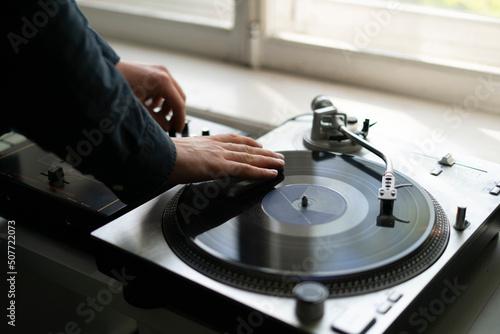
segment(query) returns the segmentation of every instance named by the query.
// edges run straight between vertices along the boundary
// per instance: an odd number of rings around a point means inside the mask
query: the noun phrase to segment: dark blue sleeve
[[[74,5],[77,9],[88,28],[91,32],[100,48],[103,55],[106,58],[116,65],[120,59],[118,55],[102,37],[94,30],[89,26],[89,23],[87,19],[81,11],[77,4],[75,0],[71,0]]]
[[[103,45],[88,26],[85,19],[76,6],[70,2],[17,0],[2,6],[2,19],[6,24],[2,43],[6,51],[6,60],[2,65],[2,85],[7,98],[14,102],[15,107],[2,112],[1,125],[6,125],[35,141],[43,148],[52,152],[71,163],[82,172],[91,174],[104,183],[126,202],[131,202],[160,187],[172,171],[176,158],[175,145],[135,97],[125,79],[114,67],[116,59]]]

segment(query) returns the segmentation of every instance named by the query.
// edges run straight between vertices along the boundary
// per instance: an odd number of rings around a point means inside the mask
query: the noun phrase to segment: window
[[[107,36],[130,39],[237,63],[279,70],[359,85],[456,104],[474,94],[482,83],[489,82],[489,95],[483,94],[476,108],[498,112],[500,108],[500,1],[494,0],[235,0],[79,0],[80,5],[96,30]]]
[[[346,50],[346,55],[353,50],[384,54],[415,60],[422,60],[463,67],[479,66],[492,66],[500,69],[500,18],[491,17],[457,11],[446,10],[432,6],[420,6],[415,4],[451,5],[461,8],[469,8],[478,12],[487,12],[494,3],[486,7],[487,2],[467,0],[418,0],[402,1],[390,0],[376,1],[318,0],[314,1],[300,0],[268,1],[269,11],[268,21],[273,23],[270,33],[277,37],[290,40],[299,40],[305,43],[336,47]],[[497,10],[490,13],[500,16],[500,4]]]
[[[166,19],[195,23],[197,24],[231,29],[234,23],[234,4],[232,0],[88,0],[81,3],[98,7],[133,12],[151,16],[162,17]]]
[[[432,7],[452,10],[471,13],[478,14],[500,18],[500,2],[497,0],[484,0],[480,1],[474,0],[409,0],[408,3]]]
[[[242,29],[246,24],[246,17],[241,15],[249,12],[252,6],[245,1],[234,2],[233,0],[79,0],[78,4],[90,21],[93,28],[105,36],[131,40],[168,48],[226,60],[234,62],[246,62],[246,53],[245,39],[240,37],[245,35]]]

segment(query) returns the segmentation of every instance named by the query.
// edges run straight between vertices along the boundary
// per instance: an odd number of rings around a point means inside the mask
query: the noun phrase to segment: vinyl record
[[[171,247],[187,263],[208,276],[247,289],[267,293],[288,295],[294,284],[300,281],[311,280],[323,281],[334,295],[362,292],[387,286],[416,275],[435,261],[444,249],[448,238],[448,225],[440,207],[422,187],[403,175],[396,173],[396,184],[412,185],[399,189],[392,216],[380,216],[380,204],[377,194],[385,168],[380,164],[348,155],[302,151],[283,152],[287,166],[277,179],[270,181],[247,181],[230,178],[189,185],[184,188],[168,203],[163,220],[164,234]]]

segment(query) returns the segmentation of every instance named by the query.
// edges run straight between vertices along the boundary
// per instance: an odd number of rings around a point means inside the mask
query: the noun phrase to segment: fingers
[[[252,179],[267,179],[276,177],[279,170],[283,169],[285,164],[283,155],[275,152],[264,149],[254,140],[246,137],[234,135],[218,135],[214,136],[185,138],[172,138],[176,147],[177,153],[177,159],[172,173],[168,180],[169,183],[180,183],[204,181],[215,178],[224,177],[238,177]]]
[[[154,65],[125,61],[123,60],[116,64],[116,69],[123,74],[136,96],[147,109],[164,131],[168,131],[172,127],[179,132],[183,129],[185,122],[185,104],[186,96],[179,84],[172,76],[166,67],[159,65]],[[156,113],[152,110],[161,106],[160,111]],[[172,111],[173,115],[168,122],[167,118]]]
[[[162,66],[161,65],[161,69],[165,71],[169,75],[172,80],[173,84],[176,88],[181,97],[184,101],[186,100],[186,96],[181,87],[178,83],[173,77],[170,73],[168,69]]]
[[[270,179],[275,178],[278,174],[278,170],[282,169],[282,167],[277,169],[258,167],[246,164],[238,163],[230,163],[227,168],[232,172],[227,174],[223,176],[230,176],[243,178],[248,179]]]
[[[223,135],[219,135],[211,136],[212,139],[227,144],[223,147],[231,153],[231,160],[253,165],[274,168],[283,168],[283,163],[284,155],[269,150],[263,149],[261,144],[249,137],[241,136],[233,134],[225,134]],[[276,166],[276,160],[262,160],[266,157],[277,159],[280,163]]]
[[[280,154],[268,150],[241,145],[228,144],[224,149],[224,159],[228,161],[240,164],[243,167],[251,166],[259,168],[272,169],[281,170],[284,166],[284,157]],[[245,169],[243,177],[250,177],[250,175],[246,175],[245,171],[252,172],[252,169]]]
[[[220,142],[238,144],[242,144],[254,147],[262,147],[262,145],[253,139],[249,137],[233,134],[221,134],[217,135],[209,136],[207,138]]]
[[[150,111],[150,114],[153,118],[160,126],[164,131],[168,131],[170,127],[170,123],[167,121],[166,116],[162,112],[158,112]]]
[[[161,107],[163,100],[160,96],[156,96],[155,98],[151,98],[144,102],[144,104],[150,113],[154,112],[157,108]]]
[[[169,121],[166,122],[162,119],[160,124],[165,131],[167,131],[171,128],[174,128],[177,132],[181,132],[185,124],[185,102],[186,98],[185,94],[180,86],[170,73],[166,67],[160,65],[155,67],[157,72],[158,90],[154,92],[156,94],[155,98],[162,97],[164,100],[159,113],[165,118],[172,112],[172,116]]]

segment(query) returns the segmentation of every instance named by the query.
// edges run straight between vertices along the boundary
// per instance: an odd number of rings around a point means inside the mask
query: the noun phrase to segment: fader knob
[[[453,154],[449,153],[447,154],[441,158],[438,162],[439,163],[446,166],[453,166],[455,162],[455,160],[452,155]]]
[[[50,183],[54,183],[63,181],[64,177],[64,171],[62,166],[50,166],[48,170],[48,178]]]
[[[318,282],[310,282],[303,282],[296,285],[293,290],[293,294],[296,300],[296,314],[300,321],[306,323],[318,320],[324,315],[324,303],[328,296],[329,292],[325,285]]]
[[[203,127],[202,130],[202,136],[208,136],[210,135],[210,131],[208,127]]]

